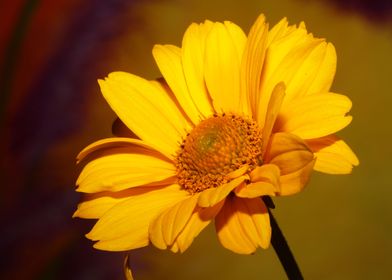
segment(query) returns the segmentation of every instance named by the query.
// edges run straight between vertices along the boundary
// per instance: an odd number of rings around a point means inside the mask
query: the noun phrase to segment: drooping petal
[[[281,110],[275,128],[276,131],[283,131],[295,134],[304,139],[310,139],[322,137],[336,132],[347,126],[351,121],[353,117],[345,115],[350,111],[352,104],[350,99],[343,95],[338,94],[326,93],[327,94],[308,95],[294,100]]]
[[[136,153],[126,147],[114,148],[102,151],[99,157],[91,160],[83,169],[76,182],[78,186],[77,191],[81,192],[90,193],[106,191],[118,191],[134,187],[160,182],[175,176],[176,172],[175,166],[171,163],[159,157],[159,154],[150,154]]]
[[[335,135],[330,135],[325,137],[306,141],[311,150],[315,153],[316,161],[314,169],[321,172],[332,174],[346,174],[351,173],[353,166],[357,166],[359,164],[359,160],[355,154],[346,143]]]
[[[258,103],[260,92],[260,84],[261,74],[264,63],[264,59],[267,45],[268,25],[265,21],[265,15],[260,15],[252,26],[248,36],[248,39],[245,47],[244,54],[241,66],[241,73],[242,77],[241,82],[241,101],[243,104],[243,110],[245,114],[251,117],[253,116],[257,116],[257,109],[256,107]]]
[[[310,178],[316,159],[314,159],[301,168],[293,172],[284,175],[280,177],[280,181],[281,189],[280,193],[277,194],[280,195],[292,195],[299,192],[303,190]]]
[[[148,144],[164,154],[170,158],[172,158],[178,148],[178,144],[185,135],[190,126],[177,107],[165,91],[161,90],[155,86],[151,82],[134,75],[122,72],[115,72],[110,74],[105,80],[98,80],[103,94],[108,103],[118,116],[127,126],[132,131]]]
[[[185,199],[189,196],[188,192],[181,190],[181,187],[177,185],[172,185],[159,190],[153,191],[129,198],[113,207],[102,216],[91,231],[86,236],[90,239],[98,242],[94,244],[94,248],[111,251],[123,251],[137,248],[145,246],[149,244],[148,232],[148,228],[151,221],[160,213],[180,201]]]
[[[249,254],[254,253],[257,247],[267,248],[269,246],[271,235],[271,229],[269,221],[269,217],[267,209],[261,199],[257,198],[251,199],[232,197],[226,199],[224,206],[216,217],[216,229],[219,240],[224,247],[236,253],[243,254]]]
[[[150,225],[149,230],[150,241],[157,247],[161,249],[166,249],[172,246],[175,240],[179,234],[183,229],[191,217],[195,209],[198,197],[198,193],[197,195],[193,195],[186,199],[179,202],[173,206],[164,211],[155,219],[154,219]]]
[[[216,204],[212,207],[204,208],[197,207],[197,209],[192,215],[188,222],[182,231],[177,238],[175,242],[178,246],[180,252],[184,252],[191,244],[195,238],[215,217],[221,209],[225,201],[221,201],[220,203]]]
[[[152,153],[157,153],[154,149],[146,143],[141,140],[137,139],[128,138],[122,137],[113,137],[111,138],[107,138],[99,140],[89,145],[82,150],[77,156],[77,161],[78,163],[95,152],[104,150],[110,148],[128,147],[132,151],[143,153],[149,153],[148,149]]]
[[[266,156],[266,162],[273,164],[279,167],[282,176],[296,171],[300,169],[305,166],[314,159],[314,155],[307,146],[305,142],[297,136],[289,133],[274,133],[271,138],[270,148]]]
[[[205,43],[207,35],[213,25],[212,21],[206,21],[201,24],[191,24],[186,31],[183,38],[181,51],[182,65],[186,82],[188,87],[189,94],[193,103],[200,115],[204,118],[211,116],[214,112],[212,105],[210,102],[210,97],[205,84],[204,76],[205,62],[204,58],[205,52]]]
[[[200,193],[200,195],[198,201],[198,205],[202,207],[211,207],[223,200],[232,190],[241,184],[245,180],[249,178],[248,176],[241,176],[237,178],[236,178],[225,184],[216,188],[211,188],[207,189]]]
[[[99,219],[110,209],[121,202],[127,200],[130,196],[135,196],[149,192],[164,188],[166,186],[150,186],[146,187],[141,187],[133,188],[117,192],[103,192],[85,195],[82,202],[78,204],[77,209],[73,215],[73,217],[76,217],[88,219]]]
[[[243,51],[246,41],[246,36],[238,26],[229,22],[222,23],[216,22],[213,26],[207,36],[205,48],[205,80],[207,87],[212,99],[215,110],[220,113],[223,112],[229,113],[240,111],[240,68]]]

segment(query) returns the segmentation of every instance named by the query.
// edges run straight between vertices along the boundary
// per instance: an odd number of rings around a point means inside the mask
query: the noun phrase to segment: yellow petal
[[[298,27],[292,26],[287,26],[287,20],[285,19],[269,31],[267,50],[261,80],[260,93],[260,98],[257,104],[258,108],[257,120],[262,124],[265,118],[268,102],[274,86],[279,82],[283,81],[286,86],[286,102],[297,96],[301,96],[308,93],[309,90],[318,90],[325,89],[327,83],[329,88],[331,80],[334,74],[334,69],[329,62],[323,62],[327,59],[331,60],[331,47],[321,39],[314,38],[311,34],[308,34],[304,25]],[[315,77],[319,75],[320,78]]]
[[[280,82],[274,87],[267,109],[266,119],[264,124],[263,133],[263,141],[264,143],[268,143],[271,134],[276,120],[280,111],[285,95],[285,87],[284,83]],[[267,146],[268,145],[263,145],[263,155],[265,151]]]
[[[246,37],[237,25],[227,22],[224,24],[217,22],[211,29],[206,38],[205,55],[205,79],[207,87],[212,99],[214,108],[218,112],[238,112],[240,108],[240,67],[241,59],[246,40]]]
[[[334,135],[330,135],[319,139],[308,140],[307,143],[314,153],[316,157],[316,161],[314,169],[321,172],[332,174],[346,174],[351,173],[353,166],[357,166],[359,163],[359,161],[355,154],[345,142]]]
[[[336,132],[342,129],[350,123],[352,119],[351,115],[346,117],[346,113],[350,111],[352,104],[349,98],[343,95],[338,94],[326,93],[327,94],[308,95],[292,101],[286,107],[282,108],[275,127],[275,131],[283,131],[295,134],[304,139],[310,139],[322,137]]]
[[[236,196],[242,198],[255,198],[266,195],[273,196],[277,195],[275,194],[280,191],[280,187],[278,188],[274,185],[268,182],[264,182],[262,181],[260,182],[252,183],[245,185],[247,184],[242,184],[236,188],[234,192],[235,192]]]
[[[97,141],[89,145],[80,152],[77,157],[77,161],[78,163],[95,152],[103,150],[109,148],[128,147],[132,151],[144,153],[148,153],[148,150],[154,151],[153,148],[141,140],[137,139],[128,138],[122,137],[115,137],[111,138],[108,138]]]
[[[189,196],[189,192],[182,191],[180,186],[176,185],[172,185],[159,190],[148,192],[128,199],[118,204],[105,213],[98,221],[92,230],[86,235],[90,240],[98,241],[94,246],[95,248],[112,251],[124,251],[142,247],[148,245],[148,228],[151,221],[160,213],[173,205]]]
[[[301,191],[306,185],[310,178],[316,159],[314,159],[308,163],[300,169],[294,172],[290,173],[287,174],[280,177],[281,190],[279,194],[280,195],[292,195]]]
[[[221,209],[223,205],[224,201],[221,202],[213,206],[214,207],[202,208],[198,207],[196,211],[194,212],[184,228],[177,238],[175,242],[178,246],[180,252],[184,252],[191,244],[195,238],[215,217]]]
[[[110,74],[105,80],[98,80],[103,94],[108,103],[118,116],[127,126],[132,131],[148,144],[172,159],[178,148],[178,144],[186,134],[190,127],[178,108],[164,90],[160,90],[155,86],[151,82],[134,75],[122,72],[115,72]]]
[[[181,49],[175,46],[171,45],[155,45],[153,49],[153,55],[160,70],[164,78],[168,84],[187,115],[191,120],[194,124],[198,124],[201,118],[201,112],[199,112],[197,106],[188,91],[188,87],[185,78],[182,64],[181,59]]]
[[[242,96],[241,101],[243,104],[243,111],[250,116],[257,116],[257,109],[256,107],[258,103],[260,91],[260,79],[263,66],[267,43],[268,28],[268,24],[265,23],[265,15],[260,15],[252,26],[250,30],[244,52],[244,55],[241,67],[242,67],[241,72],[242,77],[241,94]]]
[[[249,166],[250,165],[247,164],[243,165],[243,166],[239,168],[234,171],[231,172],[226,176],[230,179],[234,179],[243,175],[248,171],[249,167]]]
[[[198,201],[198,205],[202,207],[209,207],[213,206],[224,199],[231,191],[247,179],[250,177],[246,176],[241,176],[239,177],[234,179],[227,183],[220,186],[216,188],[210,188],[201,192]]]
[[[176,172],[175,166],[170,162],[164,160],[157,155],[141,154],[134,153],[126,147],[114,148],[102,151],[100,156],[90,161],[83,169],[76,182],[78,186],[77,191],[81,192],[90,193],[105,191],[118,191],[133,187],[135,187],[162,181],[175,176]]]
[[[194,23],[189,26],[184,35],[182,43],[182,50],[181,54],[183,71],[191,100],[198,112],[204,119],[210,116],[214,113],[208,92],[205,84],[204,77],[205,59],[204,61],[205,49],[205,43],[207,35],[214,23],[206,21],[202,24],[196,24]],[[188,97],[179,96],[178,99],[183,99]],[[178,77],[174,77],[174,79],[178,79]]]
[[[216,217],[216,229],[219,240],[224,247],[236,253],[243,254],[249,254],[254,253],[257,247],[267,248],[269,246],[271,235],[271,229],[269,221],[269,217],[267,209],[262,200],[258,198],[252,199],[245,199],[234,197],[226,199],[226,201],[222,209]]]
[[[149,231],[150,241],[157,247],[161,249],[165,249],[172,246],[179,233],[181,232],[189,220],[191,216],[195,209],[198,197],[198,193],[197,195],[193,195],[186,199],[179,202],[173,206],[164,211],[150,224]]]
[[[279,183],[280,172],[279,168],[275,165],[271,164],[265,164],[256,168],[250,173],[252,183],[248,184],[242,184],[235,189],[235,194],[239,197],[248,198],[252,198],[259,197],[263,195],[268,195],[275,196],[275,193],[280,191],[280,181]]]
[[[102,192],[98,193],[88,194],[83,197],[83,201],[79,204],[77,209],[73,215],[73,217],[76,217],[88,219],[96,219],[100,218],[110,209],[114,206],[132,196],[135,196],[163,188],[165,186],[149,186],[147,187],[141,187],[133,188],[117,192]]]
[[[300,169],[306,165],[313,160],[314,156],[303,140],[296,136],[292,134],[288,133],[276,133],[272,135],[269,152],[266,156],[266,161],[279,167],[282,176],[296,171]]]
[[[336,51],[334,47],[331,43],[327,43],[324,48],[324,56],[319,65],[319,68],[314,70],[313,76],[314,76],[313,80],[310,84],[307,89],[303,94],[307,94],[322,93],[327,92],[330,90],[336,71],[336,64],[337,62]]]

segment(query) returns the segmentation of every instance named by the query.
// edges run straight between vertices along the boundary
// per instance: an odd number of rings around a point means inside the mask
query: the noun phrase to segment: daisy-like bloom
[[[241,254],[251,254],[259,247],[266,248],[270,245],[271,231],[268,210],[260,197],[291,195],[300,192],[306,184],[313,170],[334,174],[350,173],[353,166],[358,164],[357,158],[347,145],[334,134],[349,124],[352,118],[346,115],[352,104],[346,96],[329,92],[336,66],[336,55],[333,45],[308,33],[303,22],[298,26],[289,26],[286,18],[270,29],[262,14],[255,22],[247,36],[238,26],[230,22],[210,22],[190,25],[184,35],[181,48],[171,45],[155,45],[153,55],[164,79],[151,81],[123,72],[115,72],[99,82],[104,97],[122,122],[116,130],[118,137],[104,139],[90,145],[79,154],[78,160],[89,159],[77,180],[78,192],[87,193],[73,216],[98,220],[87,237],[95,242],[94,248],[112,251],[126,251],[152,244],[161,249],[184,252],[200,232],[214,219],[217,237],[225,248]]]

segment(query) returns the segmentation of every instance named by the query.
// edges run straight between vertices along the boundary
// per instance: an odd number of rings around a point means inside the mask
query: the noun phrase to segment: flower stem
[[[288,279],[299,280],[304,279],[294,257],[284,236],[271,211],[268,209],[270,217],[270,221],[272,229],[272,233],[271,242],[274,249],[287,275]]]

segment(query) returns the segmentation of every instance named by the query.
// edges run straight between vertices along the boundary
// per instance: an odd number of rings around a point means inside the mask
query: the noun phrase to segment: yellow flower
[[[260,196],[290,195],[301,191],[307,182],[312,170],[335,174],[349,173],[358,160],[348,146],[333,134],[351,123],[351,117],[346,115],[352,104],[346,96],[329,92],[335,72],[336,56],[333,45],[308,33],[303,22],[298,26],[289,26],[285,18],[270,30],[262,14],[252,26],[248,36],[236,25],[227,21],[223,23],[206,21],[201,24],[191,24],[184,34],[181,48],[171,45],[155,45],[153,55],[163,76],[162,80],[150,81],[131,74],[120,72],[111,73],[106,79],[99,82],[104,97],[126,127],[120,128],[122,137],[104,139],[90,145],[79,154],[78,159],[90,158],[77,181],[78,191],[86,194],[74,215],[83,218],[99,219],[87,237],[95,242],[94,247],[102,250],[123,251],[146,246],[151,242],[158,248],[184,252],[200,232],[214,219],[218,239],[223,246],[237,253],[246,254],[252,253],[259,247],[266,248],[270,245],[271,231],[268,211]]]

